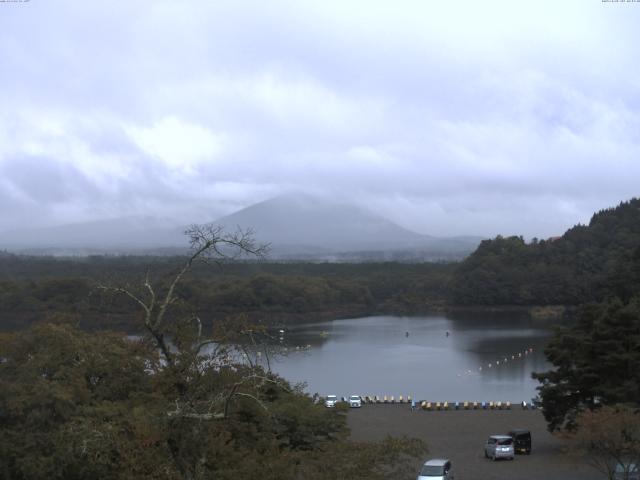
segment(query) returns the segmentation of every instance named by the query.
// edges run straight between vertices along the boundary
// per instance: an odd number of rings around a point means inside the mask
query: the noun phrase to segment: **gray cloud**
[[[0,200],[3,204],[0,231],[30,221],[33,226],[133,214],[205,221],[280,193],[302,190],[363,203],[410,228],[435,235],[516,233],[534,237],[557,234],[578,221],[587,222],[592,212],[638,194],[640,139],[640,86],[636,78],[639,9],[631,5],[579,2],[538,2],[514,6],[513,2],[458,2],[451,6],[413,1],[388,3],[352,2],[293,4],[286,2],[131,2],[114,7],[110,2],[35,2],[0,5],[0,63],[7,75],[0,75]]]

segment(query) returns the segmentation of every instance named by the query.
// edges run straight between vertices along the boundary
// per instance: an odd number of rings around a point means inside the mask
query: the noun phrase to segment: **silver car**
[[[484,448],[485,457],[495,460],[502,458],[514,459],[514,444],[512,436],[500,435],[493,435],[488,438]]]
[[[327,395],[326,399],[325,400],[325,405],[327,408],[331,408],[335,407],[337,402],[338,402],[338,399],[336,395]]]
[[[425,462],[416,480],[453,480],[454,476],[451,461],[447,459],[432,459]]]

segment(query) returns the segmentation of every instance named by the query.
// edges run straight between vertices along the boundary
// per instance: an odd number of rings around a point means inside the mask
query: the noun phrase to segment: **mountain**
[[[371,246],[394,246],[402,245],[411,246],[421,242],[423,236],[399,226],[384,218],[352,205],[321,201],[310,196],[294,195],[287,195],[278,197],[255,204],[214,222],[229,228],[251,226],[259,239],[279,245],[303,245],[328,248],[349,249]]]
[[[481,241],[480,237],[439,238],[420,234],[402,227],[381,216],[354,205],[329,201],[306,195],[284,195],[255,204],[212,222],[231,230],[252,228],[259,243],[271,243],[271,258],[283,260],[334,261],[391,261],[458,260],[471,253]],[[26,229],[0,233],[0,249],[38,254],[77,255],[108,253],[164,254],[178,254],[187,247],[187,241],[182,232],[186,229],[166,219],[130,216],[121,218],[35,229]]]
[[[288,258],[347,261],[354,260],[422,260],[459,259],[472,252],[482,239],[478,237],[439,238],[420,234],[404,228],[381,216],[355,205],[329,201],[306,195],[284,195],[255,204],[214,222],[228,229],[252,227],[258,241],[270,243],[272,255],[278,258]]]

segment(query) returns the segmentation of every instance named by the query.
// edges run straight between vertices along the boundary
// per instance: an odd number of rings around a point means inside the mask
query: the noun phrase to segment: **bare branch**
[[[147,271],[144,284],[150,294],[150,299],[149,308],[150,312],[155,307],[156,297],[155,292],[152,286],[149,281],[149,272]]]
[[[199,317],[200,316],[195,315],[194,314],[192,318],[196,321],[197,327],[196,341],[199,342],[201,341],[202,333],[202,323]]]
[[[125,288],[119,287],[112,287],[104,285],[98,285],[97,287],[99,290],[108,291],[113,293],[125,295],[140,305],[143,309],[145,313],[145,323],[150,323],[151,313],[151,309],[145,302],[135,295],[129,290]]]
[[[195,355],[199,355],[202,348],[203,348],[208,345],[213,344],[217,344],[221,342],[223,340],[219,339],[212,338],[200,342],[194,347],[193,351]]]
[[[270,374],[271,371],[271,367],[270,356],[268,351],[266,345],[263,344],[263,348],[264,354],[267,364],[267,369]]]
[[[234,396],[238,396],[247,397],[252,399],[260,405],[264,410],[268,412],[268,408],[264,405],[264,403],[255,396],[247,393],[241,392],[236,392],[235,391]]]

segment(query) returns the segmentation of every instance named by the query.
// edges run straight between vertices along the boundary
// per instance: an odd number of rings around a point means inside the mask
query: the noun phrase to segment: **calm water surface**
[[[410,395],[414,398],[436,401],[529,401],[536,393],[537,382],[531,379],[531,371],[546,371],[550,366],[545,360],[543,350],[552,332],[551,328],[529,319],[502,315],[479,314],[460,318],[441,316],[401,317],[393,316],[381,316],[331,321],[299,325],[286,330],[282,342],[291,353],[272,362],[273,369],[292,382],[306,382],[310,393],[347,395]],[[295,346],[304,346],[304,350],[297,351]]]

